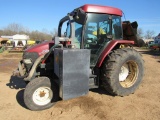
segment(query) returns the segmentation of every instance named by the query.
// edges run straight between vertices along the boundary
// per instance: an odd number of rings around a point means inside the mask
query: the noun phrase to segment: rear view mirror
[[[74,16],[74,20],[78,23],[84,25],[85,23],[86,17],[86,13],[80,8],[75,10],[76,12],[76,14]]]

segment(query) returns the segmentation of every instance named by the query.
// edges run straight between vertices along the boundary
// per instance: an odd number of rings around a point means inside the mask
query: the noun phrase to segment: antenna
[[[122,10],[122,12],[124,16],[125,22],[126,20],[126,18],[124,12]]]

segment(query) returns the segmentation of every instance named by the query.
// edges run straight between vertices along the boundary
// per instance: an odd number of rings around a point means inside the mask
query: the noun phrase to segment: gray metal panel
[[[60,50],[55,48],[54,51],[54,72],[59,78],[59,52]]]
[[[60,95],[62,98],[62,99],[66,100],[68,99],[77,97],[82,96],[87,94],[89,90],[89,79],[90,61],[90,50],[84,49],[65,49],[63,50],[59,49],[59,70],[60,88]]]

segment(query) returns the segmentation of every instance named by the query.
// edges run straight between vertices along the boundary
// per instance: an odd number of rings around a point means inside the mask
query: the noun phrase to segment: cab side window
[[[112,19],[112,31],[113,39],[122,39],[122,32],[121,19],[119,16],[113,16]]]

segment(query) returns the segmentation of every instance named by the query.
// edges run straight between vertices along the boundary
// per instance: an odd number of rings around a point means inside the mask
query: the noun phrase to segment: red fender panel
[[[101,67],[101,66],[103,62],[106,57],[114,47],[118,44],[134,44],[134,41],[124,40],[112,40],[107,46],[101,54],[98,60],[96,65],[97,67]]]

